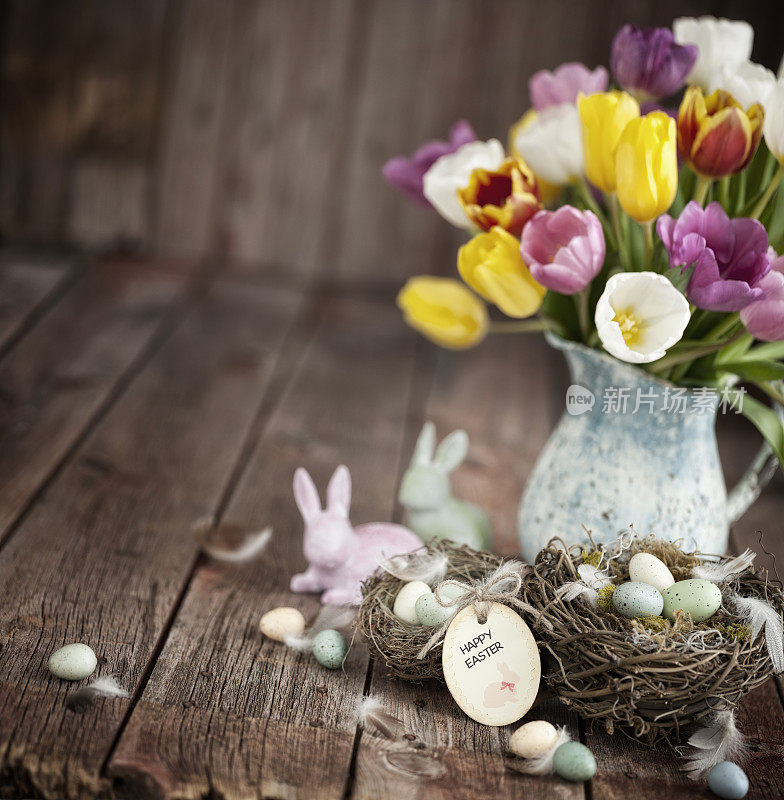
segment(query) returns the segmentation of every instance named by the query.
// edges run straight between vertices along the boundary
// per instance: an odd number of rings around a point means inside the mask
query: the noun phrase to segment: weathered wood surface
[[[684,782],[674,754],[584,728],[555,699],[545,697],[530,715],[566,725],[594,749],[600,772],[588,786],[520,775],[506,749],[512,728],[491,729],[473,725],[435,683],[418,686],[391,681],[356,642],[343,671],[327,672],[311,659],[260,637],[257,620],[266,609],[289,603],[314,616],[319,601],[287,591],[289,575],[302,567],[301,524],[289,486],[294,466],[307,464],[322,489],[337,462],[352,466],[355,485],[352,518],[356,523],[401,515],[393,505],[396,486],[424,418],[434,419],[441,434],[462,424],[472,437],[471,453],[455,479],[460,494],[490,506],[499,550],[516,553],[515,516],[521,487],[562,406],[568,378],[559,358],[539,339],[496,338],[463,355],[438,351],[401,326],[391,289],[335,286],[308,293],[268,288],[242,271],[172,269],[112,260],[92,267],[64,287],[0,362],[2,383],[17,387],[8,404],[10,419],[23,419],[30,396],[39,404],[16,448],[0,447],[0,473],[11,486],[32,487],[26,503],[0,490],[0,514],[21,515],[0,553],[0,575],[5,599],[0,608],[0,797],[86,798],[95,792],[134,798],[470,798],[480,791],[501,798],[708,798],[707,789]],[[739,722],[754,744],[748,763],[753,799],[781,797],[784,712],[775,682],[751,694]],[[131,700],[101,701],[80,716],[63,707],[70,688],[48,675],[45,662],[53,649],[73,639],[90,642],[102,658],[101,673],[113,672],[132,693]],[[275,532],[268,552],[260,561],[237,568],[199,559],[189,525],[205,513],[255,529],[272,523]],[[781,552],[782,486],[778,477],[733,533],[735,547],[756,546],[756,529],[765,530],[770,551]],[[732,482],[756,449],[756,436],[734,417],[721,426],[722,453]],[[358,704],[369,695],[403,720],[408,736],[395,743],[357,725]],[[8,312],[19,316],[35,302],[23,291]]]
[[[607,65],[612,37],[621,24],[670,25],[675,16],[710,13],[749,20],[756,28],[754,60],[776,69],[780,60],[784,7],[778,0],[727,0],[707,5],[700,0],[609,0],[600,6],[573,0],[311,0],[72,0],[53,4],[35,0],[7,0],[0,8],[3,25],[0,84],[0,233],[11,240],[64,243],[101,250],[130,247],[186,257],[216,256],[246,260],[263,274],[281,262],[301,277],[328,270],[352,277],[406,276],[423,269],[444,270],[448,261],[438,262],[438,244],[451,236],[435,217],[406,206],[381,180],[377,168],[387,157],[412,151],[424,140],[443,136],[456,117],[471,119],[480,137],[506,139],[507,129],[527,108],[527,80],[533,72],[568,60]]]
[[[91,796],[108,785],[101,772],[130,706],[122,700],[99,703],[81,716],[65,709],[65,699],[72,688],[50,676],[45,666],[49,654],[64,643],[77,640],[92,644],[101,660],[101,673],[113,673],[131,691],[138,687],[192,569],[198,548],[190,529],[192,521],[215,508],[268,382],[278,348],[299,302],[293,295],[234,285],[217,286],[192,308],[176,332],[165,342],[108,415],[30,511],[0,554],[0,579],[5,591],[0,616],[0,677],[0,794],[42,795],[51,798]]]

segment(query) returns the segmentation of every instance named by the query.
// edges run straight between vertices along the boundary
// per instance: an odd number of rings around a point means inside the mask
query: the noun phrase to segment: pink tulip
[[[582,291],[600,271],[604,262],[606,250],[604,235],[600,221],[591,211],[581,211],[566,204],[555,211],[544,210],[537,213],[523,229],[521,241],[521,254],[535,280],[545,287],[561,294],[572,295]]]
[[[764,293],[762,298],[751,303],[740,311],[740,317],[747,330],[757,339],[765,341],[784,341],[784,257],[777,257],[772,249],[768,253],[777,260],[772,260],[771,269],[764,277],[760,279],[757,285]]]
[[[608,88],[609,76],[607,70],[601,66],[592,71],[579,62],[566,62],[553,71],[541,70],[535,73],[529,80],[529,92],[532,105],[538,112],[548,107],[565,103],[575,103],[579,92],[587,95],[604,91]]]

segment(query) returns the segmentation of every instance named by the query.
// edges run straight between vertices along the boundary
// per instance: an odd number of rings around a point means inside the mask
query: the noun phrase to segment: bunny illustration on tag
[[[484,706],[487,708],[499,708],[510,702],[516,702],[515,688],[516,684],[520,679],[519,675],[509,668],[507,664],[499,661],[496,665],[502,679],[489,684],[486,688],[484,694]]]
[[[296,470],[293,483],[295,500],[305,523],[303,551],[309,565],[305,572],[292,576],[290,587],[294,593],[322,592],[321,603],[334,605],[357,604],[361,601],[361,583],[378,568],[380,557],[389,558],[421,547],[421,540],[405,526],[389,523],[370,523],[354,528],[349,520],[351,496],[351,478],[348,468],[341,465],[335,471],[328,484],[326,509],[322,509],[318,491],[309,473],[303,467]]]

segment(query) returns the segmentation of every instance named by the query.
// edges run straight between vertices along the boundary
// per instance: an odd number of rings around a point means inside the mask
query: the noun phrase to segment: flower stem
[[[579,324],[583,342],[587,343],[590,331],[589,307],[590,295],[590,286],[588,286],[575,295],[575,301],[577,308]]]
[[[605,213],[600,207],[593,196],[590,188],[584,178],[577,183],[578,190],[584,201],[588,207],[599,219],[603,227],[606,236],[610,241],[611,247],[615,248],[619,245],[614,239],[612,232]]]
[[[675,366],[696,360],[701,357],[712,354],[720,350],[725,346],[737,340],[745,335],[745,331],[741,330],[723,341],[716,342],[695,348],[685,352],[665,356],[661,359],[651,365],[651,371],[655,373],[660,373]],[[684,375],[688,369],[683,372]]]
[[[565,333],[564,327],[554,320],[547,318],[537,318],[535,319],[518,320],[511,322],[491,322],[488,328],[489,333],[496,334],[509,334],[548,331],[552,331],[560,335]]]
[[[709,189],[710,189],[712,183],[712,179],[698,175],[693,198],[699,205],[703,206]]]
[[[644,260],[646,268],[650,268],[652,260],[654,247],[653,230],[653,225],[652,221],[649,221],[641,224],[644,236],[645,250]]]
[[[776,191],[784,175],[784,163],[781,163],[769,183],[767,188],[749,216],[754,219],[759,219],[766,207],[768,203]]]
[[[783,408],[784,408],[784,395],[773,383],[767,382],[760,382],[754,384],[764,392]]]
[[[628,253],[626,247],[626,243],[621,224],[619,202],[616,194],[612,193],[609,197],[610,214],[615,237],[617,241],[617,247],[625,270],[630,268]]]

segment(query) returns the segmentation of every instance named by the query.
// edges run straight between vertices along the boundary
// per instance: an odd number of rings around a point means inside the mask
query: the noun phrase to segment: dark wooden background
[[[612,34],[622,21],[668,24],[677,13],[754,14],[757,58],[772,66],[778,62],[784,18],[781,2],[530,2],[526,0],[162,0],[52,2],[16,0],[3,3],[0,181],[0,500],[0,797],[267,800],[467,800],[486,795],[501,800],[708,800],[707,788],[686,781],[673,754],[592,729],[551,698],[530,713],[569,727],[597,756],[598,774],[588,785],[518,775],[507,752],[510,730],[475,726],[440,688],[390,681],[356,642],[343,671],[327,672],[310,657],[260,637],[257,619],[272,606],[295,605],[314,617],[319,600],[288,592],[288,577],[303,568],[300,519],[291,498],[292,470],[305,463],[321,488],[341,460],[354,475],[353,522],[401,517],[393,498],[423,419],[434,419],[441,433],[464,426],[472,439],[469,459],[455,476],[457,493],[489,509],[499,552],[516,553],[515,512],[521,489],[563,406],[566,372],[541,338],[495,337],[469,353],[439,351],[405,328],[391,300],[408,273],[453,271],[458,235],[437,217],[407,206],[378,177],[383,160],[444,132],[457,116],[471,118],[481,136],[501,136],[525,108],[529,73],[568,58],[605,63]],[[784,682],[773,679],[747,697],[738,719],[753,747],[746,761],[754,800],[780,800],[784,785]],[[97,650],[100,674],[113,673],[132,697],[98,702],[80,716],[65,708],[72,687],[50,676],[45,664],[54,648],[84,640]],[[201,556],[190,525],[205,514],[275,531],[269,551],[259,563],[218,565]],[[782,564],[784,481],[780,473],[732,532],[732,550],[759,549],[758,530]],[[721,421],[720,444],[729,484],[736,482],[759,443],[750,426],[733,415]],[[359,725],[357,707],[368,696],[404,721],[407,737],[394,742]],[[421,777],[419,767],[444,769],[436,781]]]
[[[187,258],[216,257],[247,262],[259,273],[306,277],[382,280],[419,272],[452,269],[452,234],[440,220],[407,205],[382,184],[378,170],[383,161],[445,131],[458,116],[470,119],[480,136],[505,138],[507,129],[527,107],[527,79],[537,69],[570,60],[608,64],[611,36],[623,22],[668,25],[675,16],[707,13],[749,19],[756,27],[755,59],[777,67],[783,47],[784,5],[776,0],[704,2],[687,0],[295,0],[3,0],[0,232],[9,240],[104,250],[121,248]]]

